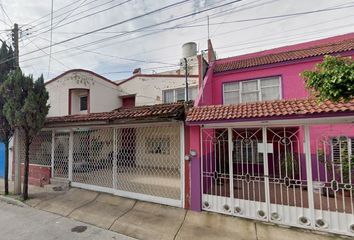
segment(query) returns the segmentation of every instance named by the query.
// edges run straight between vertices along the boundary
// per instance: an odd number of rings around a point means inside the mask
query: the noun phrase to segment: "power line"
[[[168,65],[173,66],[180,66],[178,65],[159,61],[143,60],[129,58],[114,56],[115,55],[106,54],[99,52],[87,50],[83,49],[78,46],[73,46],[75,47],[71,47],[79,50],[83,52],[92,53],[103,56],[116,58],[119,59],[127,61],[139,62],[146,63],[152,63]],[[50,40],[41,37],[40,38],[44,40],[48,41]],[[28,61],[28,59],[27,59],[23,61]]]
[[[49,55],[48,70],[48,77],[49,75],[50,69],[51,59],[52,51],[52,47],[53,31],[53,12],[54,4],[54,0],[52,0],[51,3],[51,23],[50,38],[50,42]]]
[[[26,59],[29,60],[33,60],[31,59]],[[325,22],[329,22],[331,21],[327,21]],[[38,58],[34,58],[32,59],[36,59]],[[321,24],[323,23],[318,23]],[[248,28],[250,27],[245,27]],[[303,28],[302,26],[301,28]],[[65,49],[64,51],[66,51]],[[332,19],[332,21],[333,21],[333,20]],[[62,52],[62,51],[61,50],[61,52]]]
[[[38,22],[38,21],[51,15],[51,13],[47,14],[26,24],[21,25],[24,27],[25,26],[29,26],[36,22]],[[76,1],[73,2],[68,4],[63,6],[64,7],[58,8],[58,9],[54,11],[54,13],[67,8],[76,4],[78,2]],[[43,21],[37,24],[32,26],[32,28],[37,26],[43,23],[47,22],[47,20],[46,20],[44,21]],[[93,0],[84,5],[82,6],[85,6],[91,3],[96,2],[96,0]],[[55,15],[54,19],[61,16],[65,14],[66,12],[56,16]]]
[[[108,8],[98,11],[92,13],[81,17],[73,20],[69,22],[60,25],[58,24],[62,21],[58,22],[55,26],[55,29],[60,28],[69,24],[74,23],[81,20],[95,15],[112,9],[120,6],[124,4],[133,1],[131,0],[127,0],[123,2],[122,2]],[[33,36],[34,37],[39,36],[37,35],[42,34],[47,32],[50,30],[45,30]],[[81,15],[83,12],[80,13],[73,16],[72,17],[79,15]],[[47,27],[45,27],[35,31],[39,31],[45,28]],[[93,7],[96,8],[97,8],[97,6]],[[104,5],[103,3],[101,6]],[[88,11],[87,9],[86,11]]]
[[[63,43],[68,42],[81,37],[89,35],[94,32],[96,32],[110,28],[142,17],[158,12],[165,10],[169,8],[174,7],[190,0],[184,0],[179,2],[165,6],[163,7],[144,14],[136,16],[132,18],[104,27],[94,30],[84,34],[61,41],[51,45],[51,46],[55,46]],[[171,19],[151,25],[140,28],[138,30],[152,27],[168,23],[175,21],[192,16],[208,11],[212,10],[232,4],[240,1],[242,0],[234,0],[234,1],[220,5],[210,8],[201,10],[197,12],[195,12]],[[112,37],[108,37],[100,40],[85,44],[81,45],[81,46],[85,46],[94,44],[98,42],[102,42],[102,40],[106,41],[110,39],[112,39]],[[22,55],[23,56],[38,52],[38,50],[34,50],[34,51],[29,52]],[[113,38],[115,38],[124,35],[122,34],[121,34],[117,36],[113,36]],[[45,49],[49,47],[50,46],[46,46],[41,49]]]
[[[64,18],[59,21],[58,22],[54,27],[55,27],[60,24],[60,23],[64,21],[74,13],[72,12],[74,12],[79,8],[86,2],[87,2],[87,0],[83,0],[77,8],[73,8]],[[53,29],[53,26],[51,26],[51,29]]]
[[[108,29],[125,23],[130,21],[135,20],[139,18],[144,17],[169,8],[177,6],[185,2],[189,1],[191,0],[184,0],[173,4],[168,5],[158,9],[151,11],[147,13],[130,18],[113,24],[103,27],[99,28],[83,34],[67,39],[63,40],[52,45],[53,46],[54,46],[67,42],[89,35],[93,33]],[[35,51],[32,51],[25,54],[23,55],[27,55],[38,51],[39,50]],[[50,48],[49,47],[51,46],[47,46],[43,48],[42,49]],[[236,0],[239,1],[241,0]]]
[[[0,6],[2,11],[8,19],[10,21],[11,25],[8,26],[11,26],[13,25],[13,23],[11,19],[4,8],[2,3],[2,1]]]
[[[93,42],[82,45],[82,46],[86,46],[96,44],[102,42],[100,41],[104,42],[102,40],[98,40],[98,41]],[[244,19],[241,21],[258,21],[258,19]],[[322,11],[327,10],[329,9],[322,9],[318,10],[315,11]],[[68,51],[67,50],[63,50],[55,53],[59,53],[64,51]],[[128,31],[129,33],[137,31],[135,30],[131,31]],[[297,16],[299,15],[293,15],[289,17]],[[269,18],[271,19],[275,16],[271,16]],[[136,39],[141,38],[141,36],[137,37],[136,38]],[[145,34],[147,35],[143,35],[143,36],[150,35],[152,34]],[[265,24],[261,24],[264,25],[269,23],[263,23]],[[130,42],[133,39],[129,39]],[[123,42],[125,41],[122,41],[119,43]],[[121,33],[120,37],[122,35]],[[142,28],[138,29],[139,30]],[[332,7],[331,9],[333,9]],[[172,28],[174,28],[173,26]],[[248,28],[247,26],[246,28]],[[221,33],[220,35],[222,35]],[[68,50],[70,50],[69,48]]]

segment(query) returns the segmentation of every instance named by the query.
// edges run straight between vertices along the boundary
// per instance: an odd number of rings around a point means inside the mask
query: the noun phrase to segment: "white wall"
[[[76,72],[71,72],[65,75],[54,81],[47,84],[46,87],[49,94],[49,100],[50,108],[48,116],[63,116],[68,115],[68,109],[69,89],[77,88],[88,89],[90,90],[90,113],[110,111],[115,109],[121,106],[121,101],[115,85],[100,78],[94,75],[84,71],[78,71]]]
[[[183,76],[177,77],[166,76],[161,77],[145,76],[136,76],[136,77],[119,85],[118,84],[118,89],[119,95],[127,95],[136,94],[135,102],[136,106],[148,105],[159,104],[163,103],[163,90],[179,88],[185,87],[185,79]],[[198,77],[189,77],[188,80],[189,87],[196,86],[198,85]]]

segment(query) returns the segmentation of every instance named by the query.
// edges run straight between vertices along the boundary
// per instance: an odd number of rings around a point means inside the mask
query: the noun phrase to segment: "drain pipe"
[[[189,101],[188,96],[188,65],[187,58],[184,58],[185,64],[185,87],[186,85],[185,90],[185,101],[187,102]]]

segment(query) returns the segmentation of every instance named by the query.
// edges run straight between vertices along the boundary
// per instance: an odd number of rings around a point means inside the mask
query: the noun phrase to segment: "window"
[[[145,139],[145,143],[146,153],[149,154],[161,154],[166,155],[170,154],[170,138],[166,137],[160,137],[152,138],[150,137]]]
[[[281,99],[280,90],[280,77],[271,77],[269,78],[265,78],[245,81],[226,83],[223,86],[223,92],[224,104],[234,104],[251,102],[271,100]]]
[[[130,96],[132,97],[123,97],[122,100],[122,106],[123,108],[134,107],[135,105],[135,96]]]
[[[343,136],[339,136],[341,137],[335,137],[331,138],[332,162],[333,161],[334,164],[338,164],[349,161],[348,160],[349,154],[350,154],[349,150],[351,150],[352,153],[354,150],[354,138],[350,138]]]
[[[185,88],[179,88],[175,89],[165,90],[163,92],[163,97],[164,103],[169,103],[185,100]],[[198,87],[197,86],[193,86],[188,88],[188,99],[191,100],[195,100],[195,99],[197,96],[198,91]]]
[[[88,110],[88,96],[80,96],[80,111],[84,111]]]
[[[263,159],[262,154],[258,152],[258,144],[259,142],[255,140],[250,140],[249,142],[247,138],[243,140],[235,140],[234,143],[234,149],[233,156],[234,162],[241,163],[254,163],[252,164],[259,163],[263,163]]]

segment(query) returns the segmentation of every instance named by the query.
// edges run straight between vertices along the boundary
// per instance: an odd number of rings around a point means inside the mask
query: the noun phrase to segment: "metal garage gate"
[[[354,149],[354,129],[353,124],[338,124],[332,125],[271,127],[233,128],[202,128],[202,210],[210,211],[287,225],[326,231],[354,236],[354,157],[352,153]]]
[[[183,207],[182,201],[183,197],[183,155],[184,151],[183,124],[160,123],[156,124],[131,125],[104,127],[81,127],[62,129],[58,129],[46,131],[51,137],[42,142],[43,146],[50,144],[51,148],[50,156],[52,168],[52,177],[71,180],[71,186],[115,194],[121,196],[169,205]]]

